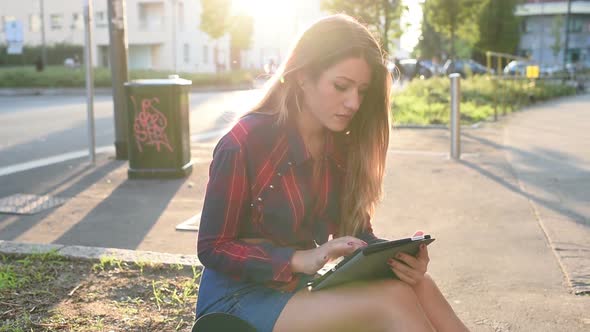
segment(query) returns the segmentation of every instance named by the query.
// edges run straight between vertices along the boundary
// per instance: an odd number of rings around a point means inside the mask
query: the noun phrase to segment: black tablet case
[[[311,291],[315,291],[352,281],[356,281],[396,277],[387,263],[388,259],[394,257],[397,253],[402,252],[415,256],[419,250],[419,245],[423,243],[427,245],[435,240],[426,234],[423,238],[409,238],[378,243],[359,249],[323,275],[310,281],[308,285]]]

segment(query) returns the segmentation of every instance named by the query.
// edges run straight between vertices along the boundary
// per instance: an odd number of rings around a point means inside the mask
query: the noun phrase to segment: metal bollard
[[[451,134],[451,158],[456,159],[460,159],[460,80],[461,76],[457,72],[449,75],[450,80],[451,92],[451,110],[450,114]]]

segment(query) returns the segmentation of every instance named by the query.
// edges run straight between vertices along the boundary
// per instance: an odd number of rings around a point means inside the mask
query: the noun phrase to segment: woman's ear
[[[303,90],[305,85],[305,82],[308,81],[307,76],[304,72],[300,70],[300,71],[297,72],[295,76],[297,84],[297,86]]]

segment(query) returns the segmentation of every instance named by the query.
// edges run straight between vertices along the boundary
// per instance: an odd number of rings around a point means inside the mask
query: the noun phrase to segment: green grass
[[[85,87],[85,72],[83,68],[71,69],[60,66],[47,66],[43,72],[36,72],[33,67],[0,67],[0,87],[7,88],[43,87],[48,88],[52,88]],[[178,74],[181,78],[192,80],[192,86],[229,86],[243,84],[249,84],[256,75],[248,71],[237,71],[225,72],[217,74],[213,73],[174,73],[170,71],[140,70],[130,70],[129,74],[131,79],[167,78],[170,74]],[[98,87],[111,87],[111,78],[110,69],[106,68],[94,68],[94,84]]]
[[[534,83],[526,80],[518,81],[495,81],[483,75],[461,80],[461,102],[460,106],[461,118],[461,123],[470,124],[487,120],[493,117],[495,108],[498,115],[515,111],[528,104],[557,97],[575,94],[575,88],[563,85],[560,81],[550,82],[538,81]],[[450,80],[446,78],[433,78],[426,80],[413,80],[402,91],[394,93],[392,97],[392,114],[395,125],[413,124],[417,125],[448,124],[450,119],[449,115],[450,107]]]
[[[54,251],[29,255],[16,255],[0,254],[0,332],[17,331],[127,331],[131,330],[154,331],[174,331],[187,330],[194,320],[194,310],[198,291],[201,269],[195,266],[188,267],[180,264],[163,264],[144,261],[132,262],[125,262],[110,256],[105,256],[96,261],[78,260],[62,256]]]

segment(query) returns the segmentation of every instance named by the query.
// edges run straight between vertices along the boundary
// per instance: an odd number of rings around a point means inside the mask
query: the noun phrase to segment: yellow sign
[[[527,78],[538,78],[539,76],[539,66],[535,66],[537,65],[533,66],[527,66],[526,69],[526,74]]]

